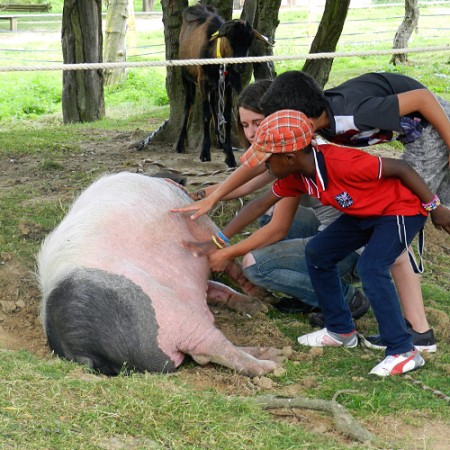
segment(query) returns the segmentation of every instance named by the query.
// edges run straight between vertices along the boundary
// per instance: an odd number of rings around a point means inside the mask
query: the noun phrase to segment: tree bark
[[[156,138],[163,141],[174,142],[176,141],[184,116],[184,101],[183,88],[181,76],[181,67],[167,67],[166,76],[166,88],[169,100],[170,108],[170,114],[168,123],[161,131]],[[165,44],[165,56],[167,60],[179,59],[178,51],[179,47],[179,35],[182,22],[182,12],[188,5],[188,0],[161,0],[163,16]]]
[[[102,63],[102,33],[101,10],[101,0],[86,0],[82,1],[72,0],[65,0],[63,9],[62,26],[62,46],[63,60],[65,64]],[[103,80],[102,70],[84,70],[82,71],[63,71],[62,106],[64,123],[91,122],[101,118],[105,115]]]
[[[212,6],[216,9],[219,15],[226,21],[230,20],[232,19],[233,7],[233,0],[205,0],[205,4]]]
[[[129,57],[137,54],[137,46],[136,23],[136,19],[134,5],[133,0],[128,0],[128,9],[127,32],[126,36],[129,45],[127,53]]]
[[[107,9],[105,31],[105,47],[104,58],[105,62],[126,62],[126,38],[128,14],[128,0],[110,0],[107,5]],[[117,69],[107,69],[104,71],[105,85],[114,85],[124,81],[126,74],[125,68],[119,68]]]
[[[154,0],[143,0],[142,5],[142,11],[145,12],[149,12],[154,10]]]
[[[419,19],[419,15],[418,0],[405,0],[405,15],[403,20],[395,35],[393,45],[393,49],[407,48],[409,40],[414,30],[417,26]],[[394,54],[389,62],[394,65],[406,63],[408,59],[406,53],[402,54]]]
[[[322,18],[319,25],[316,35],[311,45],[310,53],[330,52],[334,52],[341,34],[346,18],[350,2],[350,0],[327,0]],[[302,70],[313,76],[321,87],[324,87],[327,83],[333,62],[332,58],[329,59],[307,60],[302,69]]]
[[[275,33],[279,23],[278,15],[281,4],[281,0],[246,0],[242,11],[241,18],[247,20],[255,29],[268,38],[272,45],[275,41]],[[253,75],[255,80],[268,79],[273,79],[276,75],[273,62],[265,63],[253,63]],[[273,55],[273,48],[258,40],[254,40],[249,52],[249,56],[260,56]],[[248,74],[247,85],[250,79],[251,73]]]

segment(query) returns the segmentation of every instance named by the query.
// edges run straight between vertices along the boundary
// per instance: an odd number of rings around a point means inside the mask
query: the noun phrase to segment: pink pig
[[[96,181],[81,194],[57,228],[44,240],[38,256],[38,274],[42,295],[41,318],[50,348],[58,355],[85,365],[108,375],[118,374],[121,370],[132,370],[156,372],[172,372],[182,363],[186,353],[201,365],[211,362],[223,365],[250,376],[263,375],[280,366],[283,360],[280,351],[273,348],[236,347],[216,327],[207,303],[224,303],[244,310],[249,306],[258,309],[258,305],[250,298],[217,283],[208,282],[209,270],[206,258],[196,258],[180,246],[180,241],[206,241],[218,229],[207,216],[194,222],[187,217],[168,212],[191,202],[190,198],[179,186],[164,179],[124,172],[105,176]],[[234,267],[230,273],[237,279],[242,274]]]

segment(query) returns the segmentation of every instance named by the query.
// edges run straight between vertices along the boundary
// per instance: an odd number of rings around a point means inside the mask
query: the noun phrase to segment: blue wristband
[[[219,230],[217,233],[217,236],[224,242],[228,245],[230,244],[230,239],[225,236],[222,232],[222,231]]]

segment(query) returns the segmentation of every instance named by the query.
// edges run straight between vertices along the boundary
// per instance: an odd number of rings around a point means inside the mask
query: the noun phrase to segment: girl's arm
[[[399,104],[399,112],[401,116],[415,112],[419,112],[436,130],[447,145],[450,152],[450,120],[445,111],[432,92],[427,89],[418,89],[402,93],[397,95]]]
[[[243,165],[238,168],[207,197],[199,201],[185,207],[172,209],[171,212],[195,212],[191,215],[191,219],[194,220],[210,211],[218,201],[222,200],[225,196],[237,188],[241,186],[266,170],[264,165],[260,165],[252,168]]]
[[[264,247],[279,241],[286,236],[299,205],[301,197],[286,197],[281,200],[270,191],[263,196],[273,204],[280,200],[275,207],[271,221],[265,226],[260,228],[247,238],[234,245],[216,251],[209,255],[210,266],[213,271],[223,271],[229,262],[235,258],[244,255],[257,248]],[[239,218],[240,213],[224,230],[225,234],[234,232],[244,224],[247,220]],[[250,202],[247,206],[251,205]]]
[[[402,160],[387,158],[382,158],[382,176],[386,178],[391,177],[396,177],[400,179],[403,185],[409,188],[421,201],[424,204],[432,202],[435,196],[417,172],[406,162]],[[431,219],[436,228],[444,230],[450,234],[450,210],[441,205],[430,212]]]
[[[251,194],[260,189],[266,185],[270,182],[274,181],[274,178],[267,170],[262,173],[235,190],[225,196],[222,200],[231,200],[243,197],[247,195]],[[220,186],[220,183],[196,191],[189,194],[192,199],[196,201],[204,198],[208,196]]]

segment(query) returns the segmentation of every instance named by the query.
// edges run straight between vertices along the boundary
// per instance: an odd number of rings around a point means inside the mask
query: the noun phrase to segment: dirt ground
[[[44,179],[35,156],[25,156],[15,159],[3,154],[0,158],[0,193],[25,183],[37,194],[27,201],[35,203],[46,201],[52,196],[64,202],[72,199],[76,193],[85,186],[77,186],[72,173],[94,171],[99,174],[124,170],[133,171],[144,171],[151,174],[163,168],[177,170],[187,178],[189,190],[203,183],[215,183],[228,176],[222,152],[213,151],[213,162],[200,164],[197,154],[192,153],[183,155],[176,154],[171,146],[160,146],[153,143],[141,152],[132,151],[129,146],[146,135],[141,131],[130,133],[107,133],[94,130],[88,135],[80,136],[82,152],[71,154],[70,158],[60,161],[64,169],[49,173],[49,177]],[[12,350],[26,350],[43,358],[51,358],[38,316],[39,293],[33,273],[34,261],[22,261],[14,254],[2,252],[0,256],[0,348]],[[217,324],[234,343],[242,345],[270,345],[281,348],[293,344],[274,327],[265,316],[249,319],[222,308],[213,308]],[[193,365],[189,365],[179,371],[179,375],[200,389],[213,387],[228,395],[250,395],[260,389],[265,389],[272,393],[281,393],[275,380],[253,380],[210,366],[203,368]],[[443,449],[449,446],[438,437],[447,435],[448,429],[445,423],[425,421],[420,432],[422,439],[416,443],[418,428],[407,424],[401,417],[386,419],[386,423],[368,424],[369,429],[375,433],[381,425],[386,433],[394,438],[398,428],[402,427],[402,434],[411,436],[411,448],[424,448]],[[336,435],[330,419],[316,413],[302,412],[302,416],[293,416],[287,420],[298,421],[316,431]],[[29,221],[25,217],[18,227],[22,238],[40,242],[49,231]],[[442,247],[444,238],[431,229],[434,238],[427,240],[438,249]],[[283,392],[288,395],[298,395],[302,387],[293,385]],[[448,326],[448,317],[442,317],[443,329]],[[101,134],[102,139],[98,142],[92,142],[93,135],[97,138]],[[431,447],[423,447],[424,442],[432,443]],[[313,379],[303,381],[309,384]]]

